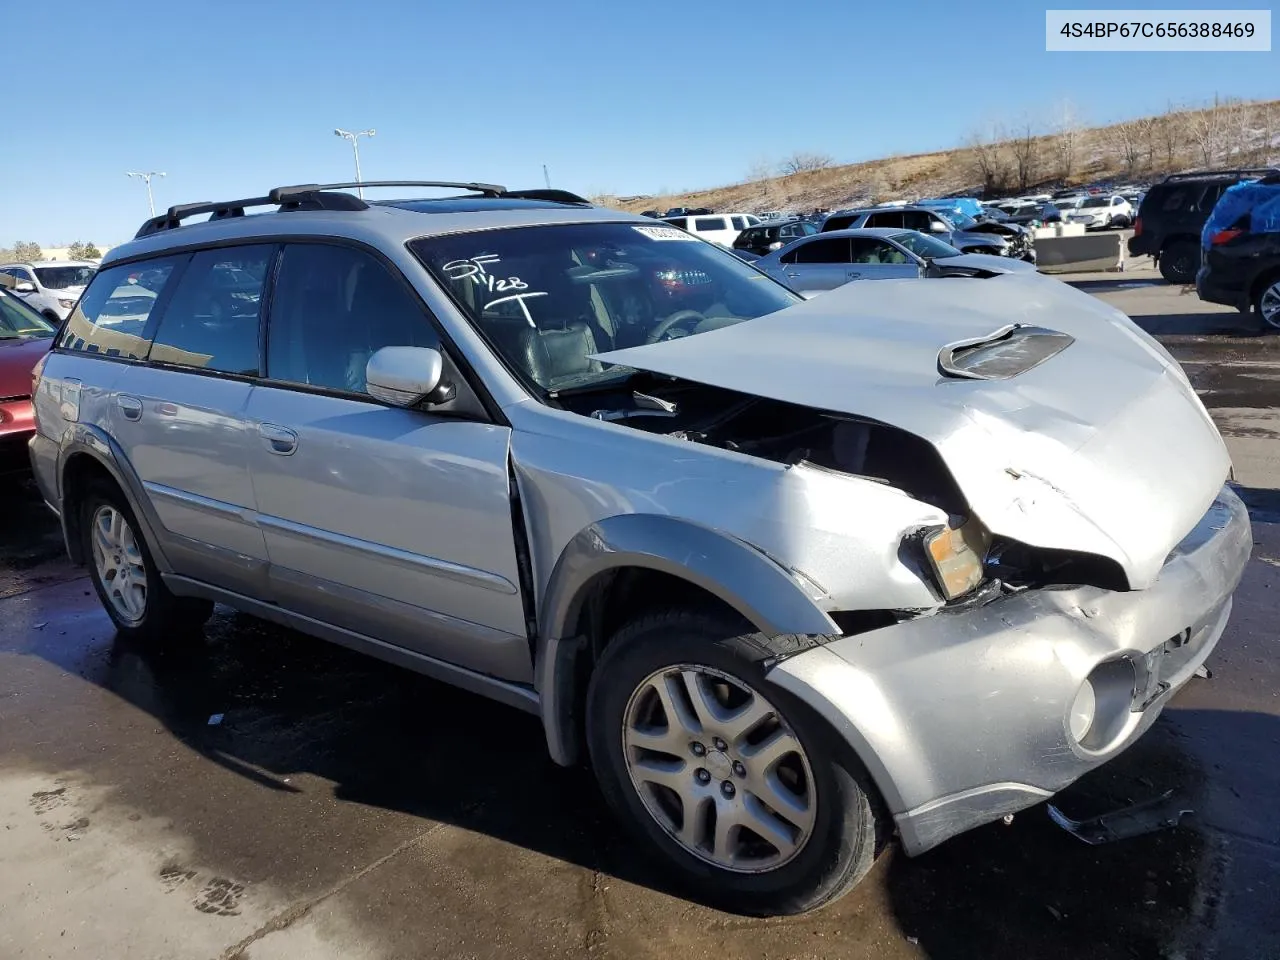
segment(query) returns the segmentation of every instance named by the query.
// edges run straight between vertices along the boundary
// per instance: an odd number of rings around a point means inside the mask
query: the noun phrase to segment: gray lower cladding
[[[1128,747],[1152,724],[1165,704],[1209,656],[1226,626],[1235,590],[1251,551],[1252,535],[1246,508],[1231,490],[1225,487],[1198,525],[1172,552],[1154,585],[1142,591],[1114,592],[1088,586],[1026,590],[971,609],[941,613],[838,640],[783,661],[770,670],[769,679],[810,703],[855,750],[894,816],[907,853],[918,854],[956,834],[1043,800]],[[1115,735],[1097,749],[1086,749],[1068,733],[1067,717],[1082,683],[1100,663],[1127,659],[1135,671],[1135,695],[1123,703]],[[1140,697],[1137,691],[1159,691],[1155,696]]]
[[[381,659],[534,714],[539,712],[539,697],[531,687],[506,681],[327,622],[290,611],[276,605],[176,575],[164,575],[165,585],[177,595],[201,597],[226,604],[244,612]]]

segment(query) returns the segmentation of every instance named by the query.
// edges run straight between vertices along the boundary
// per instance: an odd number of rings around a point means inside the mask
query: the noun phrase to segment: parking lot
[[[1280,575],[1280,338],[1259,335],[1248,319],[1167,284],[1140,261],[1124,273],[1073,277],[1073,284],[1123,309],[1163,341],[1185,366],[1226,438],[1254,524],[1255,552],[1207,679],[1192,681],[1141,743],[1058,798],[1065,813],[1078,817],[1172,792],[1182,816],[1176,827],[1091,847],[1051,824],[1043,806],[966,834],[915,860],[891,847],[859,889],[827,909],[799,918],[754,920],[715,911],[672,893],[609,816],[589,772],[553,766],[536,718],[220,607],[202,645],[153,653],[117,641],[84,573],[65,562],[57,529],[30,486],[11,486],[0,546],[0,813],[6,859],[0,874],[0,957],[296,958],[650,956],[777,958],[1274,958],[1280,955],[1280,766],[1280,667],[1274,630]]]

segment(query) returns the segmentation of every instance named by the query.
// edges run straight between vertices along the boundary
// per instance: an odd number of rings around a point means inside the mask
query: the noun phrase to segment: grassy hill
[[[1280,163],[1280,101],[1228,101],[1202,108],[1176,110],[1102,127],[1084,127],[1065,122],[1045,133],[1026,123],[972,136],[964,146],[944,151],[892,157],[841,166],[821,155],[797,154],[774,169],[757,168],[741,183],[707,189],[659,195],[597,197],[595,202],[635,212],[679,206],[703,206],[722,211],[805,211],[818,207],[832,209],[889,200],[910,199],[962,191],[972,195],[1002,196],[1097,181],[1149,181],[1177,171],[1216,166],[1255,166]]]

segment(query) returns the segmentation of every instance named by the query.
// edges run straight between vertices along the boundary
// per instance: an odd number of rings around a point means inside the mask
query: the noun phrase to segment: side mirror
[[[929,232],[937,234],[944,234],[949,232],[944,224],[941,221],[935,220],[930,221]]]
[[[36,292],[36,287],[31,281],[20,281],[13,288],[15,293],[32,293]]]
[[[368,393],[374,398],[401,407],[410,407],[424,401],[442,403],[453,397],[453,385],[443,382],[443,357],[437,349],[405,346],[382,347],[371,356],[366,365],[366,384]]]

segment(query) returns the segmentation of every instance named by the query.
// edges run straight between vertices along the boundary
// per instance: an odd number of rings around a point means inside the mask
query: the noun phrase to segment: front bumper
[[[1225,487],[1196,527],[1171,553],[1154,585],[1142,591],[1114,592],[1094,587],[1045,588],[1003,596],[983,605],[933,615],[837,640],[778,663],[769,678],[809,703],[849,742],[877,785],[896,822],[906,853],[916,855],[955,835],[1045,799],[1128,747],[1152,724],[1170,698],[1208,657],[1226,625],[1235,589],[1251,552],[1252,536],[1246,507]],[[1133,670],[1133,688],[1105,705],[1115,718],[1105,742],[1086,748],[1068,732],[1068,714],[1082,683],[1101,664],[1122,662]]]

